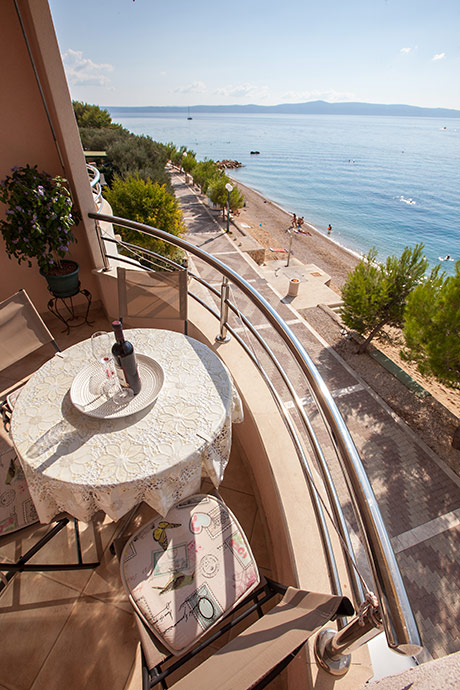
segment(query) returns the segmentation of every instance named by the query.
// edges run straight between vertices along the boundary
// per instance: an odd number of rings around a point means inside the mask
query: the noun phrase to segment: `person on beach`
[[[292,227],[297,227],[297,218],[295,212],[293,215],[292,223]]]
[[[332,231],[332,227],[330,223],[328,226],[327,234],[330,235]]]

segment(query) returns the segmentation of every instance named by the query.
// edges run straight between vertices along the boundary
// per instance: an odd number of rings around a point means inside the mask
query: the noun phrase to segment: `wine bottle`
[[[129,341],[125,340],[121,321],[113,321],[112,326],[115,335],[116,341],[112,347],[112,352],[120,382],[122,386],[131,388],[136,396],[140,391],[141,385],[136,358],[133,345]]]

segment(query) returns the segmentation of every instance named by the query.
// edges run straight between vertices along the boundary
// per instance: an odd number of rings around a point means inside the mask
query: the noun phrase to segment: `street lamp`
[[[293,234],[292,230],[289,228],[287,231],[289,235],[289,245],[287,261],[286,266],[287,267],[289,266],[291,253],[292,246]]]
[[[229,220],[230,200],[230,194],[233,190],[233,186],[229,183],[225,183],[225,187],[228,193],[227,198],[227,227],[226,231],[228,234],[229,230]]]

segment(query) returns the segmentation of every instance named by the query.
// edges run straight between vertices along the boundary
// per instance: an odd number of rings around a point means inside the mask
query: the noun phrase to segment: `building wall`
[[[4,178],[15,165],[35,165],[53,175],[61,175],[69,181],[73,199],[80,209],[83,219],[75,229],[77,243],[72,245],[68,256],[80,263],[80,278],[82,286],[92,292],[94,300],[99,298],[98,284],[91,271],[103,265],[94,231],[94,222],[87,219],[87,213],[95,209],[84,158],[58,45],[47,0],[17,0],[27,39],[25,38],[13,0],[3,0],[0,4],[0,24],[2,31],[0,50],[2,105],[0,112],[0,179]],[[3,240],[0,235],[0,301],[20,288],[26,289],[40,312],[44,312],[50,296],[45,280],[39,273],[36,264],[31,268],[8,258]],[[28,48],[28,43],[40,84],[37,80]],[[0,203],[0,213],[3,218],[6,209]]]

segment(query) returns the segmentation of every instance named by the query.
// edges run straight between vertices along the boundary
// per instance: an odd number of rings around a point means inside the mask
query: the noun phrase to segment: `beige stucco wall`
[[[15,165],[34,164],[53,175],[61,175],[69,180],[72,195],[84,218],[75,231],[77,243],[72,245],[69,256],[80,264],[80,278],[82,286],[92,292],[94,300],[99,299],[98,285],[91,271],[101,265],[100,253],[94,233],[94,225],[86,217],[88,212],[95,210],[84,158],[58,45],[47,0],[18,0],[19,9],[50,117],[50,125],[20,22],[13,0],[3,0],[0,4],[0,24],[2,28],[0,46],[2,105],[0,112],[1,153],[0,160],[0,179],[4,178]],[[39,275],[37,267],[30,268],[25,264],[18,265],[16,260],[8,260],[3,239],[0,235],[0,301],[20,288],[26,289],[40,312],[45,311],[50,296],[44,278]],[[5,209],[0,203],[0,215],[4,215]]]

